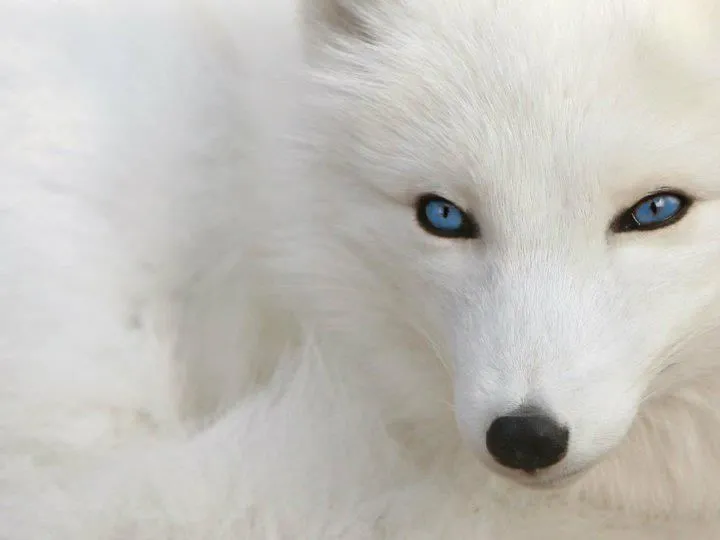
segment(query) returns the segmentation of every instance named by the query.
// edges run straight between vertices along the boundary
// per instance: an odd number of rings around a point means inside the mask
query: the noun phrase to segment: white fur
[[[12,540],[335,538],[635,540],[720,537],[720,280],[720,5],[713,0],[557,0],[549,2],[475,0],[291,0],[2,0],[0,15],[0,539]],[[533,480],[505,476],[485,454],[484,433],[493,418],[530,401],[549,409],[571,428],[568,457]],[[607,228],[614,216],[649,192],[665,186],[684,190],[699,199],[682,222],[651,233],[613,235]],[[459,242],[430,236],[415,223],[413,200],[433,190],[474,211],[482,238]]]

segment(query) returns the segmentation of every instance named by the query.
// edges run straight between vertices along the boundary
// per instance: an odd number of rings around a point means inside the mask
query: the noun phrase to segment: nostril
[[[508,468],[524,470],[529,472],[550,467],[561,461],[567,453],[569,438],[569,430],[548,416],[541,413],[532,413],[502,416],[493,421],[486,435],[486,445],[489,452],[498,463]]]

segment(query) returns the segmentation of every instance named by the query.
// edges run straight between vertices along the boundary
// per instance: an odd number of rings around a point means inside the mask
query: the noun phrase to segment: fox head
[[[555,486],[618,454],[631,437],[637,445],[664,445],[661,423],[641,425],[655,403],[676,399],[676,413],[719,416],[702,391],[682,401],[682,391],[714,375],[720,340],[720,175],[720,11],[713,2],[697,0],[685,3],[633,0],[537,3],[481,0],[346,0],[307,0],[306,7],[314,92],[309,167],[315,177],[312,206],[313,266],[322,276],[315,301],[345,330],[374,337],[371,327],[396,336],[415,331],[412,353],[423,370],[422,356],[447,363],[451,373],[456,424],[466,444],[490,469],[527,485]],[[687,422],[667,429],[676,441],[703,435]]]

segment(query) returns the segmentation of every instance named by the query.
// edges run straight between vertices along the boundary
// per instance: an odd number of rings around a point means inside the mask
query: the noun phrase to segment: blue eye
[[[613,227],[616,232],[639,231],[646,231],[668,226],[676,222],[684,216],[691,202],[687,197],[673,192],[660,192],[643,199],[630,209],[619,216]]]
[[[638,224],[642,226],[664,222],[675,216],[682,207],[682,202],[679,197],[672,195],[658,195],[646,200],[635,207],[633,213],[633,217]]]
[[[431,234],[442,237],[461,238],[474,238],[478,234],[476,222],[458,206],[446,199],[435,195],[428,194],[421,197],[417,203],[417,218],[422,227]]]

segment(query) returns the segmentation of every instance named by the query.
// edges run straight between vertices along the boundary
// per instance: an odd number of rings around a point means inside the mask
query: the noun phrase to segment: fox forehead
[[[705,29],[700,38],[683,38],[689,29],[708,27],[695,3],[673,27],[669,13],[647,11],[645,1],[603,2],[603,9],[575,2],[531,3],[453,1],[415,3],[379,2],[407,7],[390,9],[390,15],[370,17],[368,24],[375,28],[374,41],[354,47],[352,54],[339,54],[347,69],[336,71],[332,84],[342,89],[343,98],[352,101],[338,114],[351,129],[348,153],[360,160],[369,182],[396,195],[440,190],[469,206],[485,200],[511,197],[521,204],[528,198],[550,205],[584,204],[600,196],[615,210],[670,182],[691,182],[687,190],[711,189],[713,163],[707,162],[718,139],[710,111],[720,112],[720,78],[677,51],[696,50],[712,65],[710,51],[720,52]],[[680,49],[670,48],[671,35],[683,40]]]

